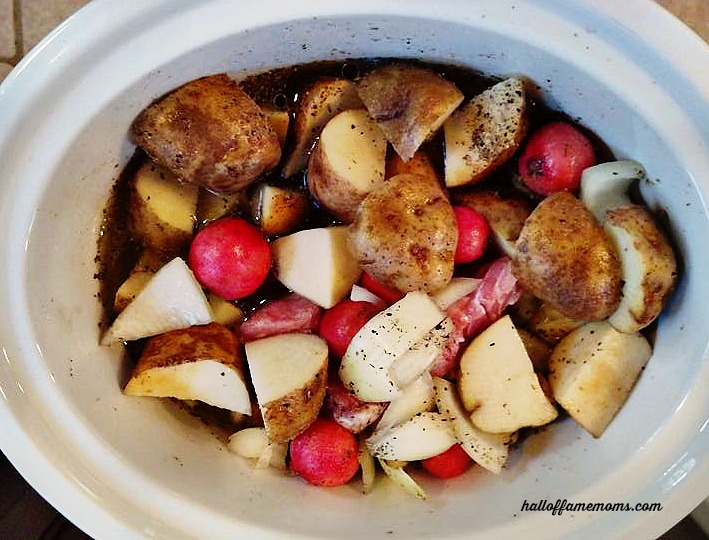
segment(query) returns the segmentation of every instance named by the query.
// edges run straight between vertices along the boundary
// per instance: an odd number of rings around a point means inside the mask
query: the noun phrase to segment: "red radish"
[[[233,300],[243,298],[253,293],[263,284],[270,270],[271,262],[271,251],[269,245],[258,228],[239,218],[230,218],[219,219],[208,225],[197,233],[190,247],[188,259],[189,265],[200,284],[214,293],[228,300]]]
[[[358,453],[358,444],[355,435],[331,419],[317,418],[306,430],[294,438],[290,445],[291,469],[296,474],[312,484],[320,486],[336,486],[345,484],[356,474],[359,468]]]
[[[403,298],[404,293],[392,288],[386,286],[378,282],[370,275],[366,272],[363,272],[359,285],[368,290],[380,298],[389,305],[394,303]]]
[[[455,254],[454,262],[457,264],[469,263],[479,258],[485,252],[491,230],[487,222],[484,217],[472,208],[461,206],[453,206],[458,228],[458,241]]]
[[[428,472],[438,477],[445,479],[453,478],[459,476],[465,472],[472,466],[473,462],[471,458],[459,444],[455,444],[447,450],[435,456],[422,460],[421,464]]]
[[[344,355],[353,337],[364,325],[370,319],[381,310],[378,305],[362,301],[354,301],[345,299],[326,311],[320,322],[319,335],[327,341],[331,353],[340,358]]]
[[[566,122],[553,122],[543,126],[531,136],[519,161],[519,173],[522,180],[527,187],[537,193],[545,196],[558,191],[572,191],[578,189],[582,173],[584,169],[594,165],[596,161],[594,150],[588,138],[574,126]]]

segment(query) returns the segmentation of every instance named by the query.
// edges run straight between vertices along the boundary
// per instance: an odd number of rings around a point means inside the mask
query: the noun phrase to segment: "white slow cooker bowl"
[[[648,0],[462,0],[314,1],[146,0],[139,2],[95,0],[41,42],[0,86],[0,214],[4,228],[0,259],[0,447],[43,497],[95,538],[385,538],[652,537],[663,533],[709,494],[709,361],[707,357],[709,309],[709,223],[705,201],[709,186],[709,47]],[[624,409],[598,441],[567,419],[528,440],[499,477],[477,470],[450,482],[425,481],[430,500],[419,502],[382,479],[373,493],[363,496],[356,484],[325,490],[273,471],[257,471],[226,451],[207,429],[157,400],[123,397],[119,391],[125,368],[120,348],[99,348],[94,256],[101,211],[115,177],[133,151],[125,132],[136,113],[160,94],[198,76],[223,71],[242,74],[305,61],[375,56],[411,57],[464,64],[494,75],[525,74],[538,85],[545,100],[597,132],[619,157],[631,157],[645,164],[651,181],[641,186],[650,206],[667,210],[685,268],[678,288],[660,323],[653,357]],[[523,502],[556,501],[662,503],[659,512],[523,512]]]

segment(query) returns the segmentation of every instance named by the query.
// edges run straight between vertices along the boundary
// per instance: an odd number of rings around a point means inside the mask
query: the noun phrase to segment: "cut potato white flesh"
[[[451,82],[429,70],[404,64],[390,64],[373,70],[357,82],[357,91],[362,101],[372,117],[376,120],[389,141],[402,159],[406,161],[411,159],[421,144],[427,140],[445,121],[464,99],[462,92]]]
[[[102,346],[125,341],[131,341],[178,329],[185,328],[195,325],[203,325],[213,321],[213,315],[205,294],[186,263],[179,257],[174,259],[160,269],[144,287],[131,303],[120,313],[101,340]]]
[[[616,414],[626,401],[637,379],[652,353],[651,347],[646,338],[639,333],[623,333],[616,330],[606,320],[587,324],[575,330],[559,342],[549,358],[549,381],[556,401],[580,424],[595,437],[600,437]]]
[[[275,275],[286,287],[326,309],[330,308],[347,296],[361,274],[361,268],[349,248],[347,227],[339,226],[304,230],[279,238],[271,243]]]
[[[403,467],[393,465],[385,459],[379,459],[380,466],[387,476],[400,488],[406,492],[422,500],[426,499],[427,495],[424,489],[407,473]]]
[[[469,415],[460,402],[454,384],[442,378],[434,378],[434,386],[438,410],[448,418],[452,425],[457,441],[476,463],[494,474],[499,474],[506,462],[509,454],[509,446],[514,434],[504,433],[491,433],[485,432],[474,426],[470,420]]]
[[[585,169],[582,173],[580,187],[580,199],[602,225],[605,221],[607,211],[616,207],[632,203],[627,192],[633,182],[642,180],[647,177],[644,167],[635,161],[626,160],[603,163]]]
[[[360,108],[362,103],[357,93],[353,82],[346,79],[324,78],[317,81],[303,93],[298,102],[294,118],[294,127],[295,147],[287,159],[284,168],[284,176],[289,177],[306,167],[310,153],[317,138],[328,121],[339,113],[347,109]]]
[[[181,182],[167,169],[152,162],[147,162],[138,169],[131,185],[130,221],[132,230],[144,247],[166,253],[175,254],[189,242],[193,235],[199,190],[195,185]]]
[[[387,142],[377,124],[364,109],[350,109],[342,112],[330,120],[324,128],[309,161],[307,177],[308,187],[314,198],[326,209],[345,222],[352,222],[362,201],[370,191],[384,180]]]
[[[482,280],[477,278],[455,277],[445,287],[431,295],[432,300],[437,304],[440,309],[445,311],[447,309],[458,300],[474,292],[479,286]]]
[[[394,360],[389,369],[389,376],[398,388],[404,388],[411,384],[428,371],[447,345],[451,334],[456,328],[451,318],[446,317],[426,334],[422,339],[417,342],[402,355]]]
[[[124,390],[124,394],[134,396],[171,397],[183,400],[197,400],[213,406],[247,415],[251,414],[250,397],[242,374],[236,339],[230,331],[218,324],[210,324],[171,331],[155,336],[148,341]]]
[[[372,455],[380,459],[406,461],[413,461],[422,460],[440,454],[457,443],[451,424],[447,417],[437,412],[422,412],[401,424],[388,429],[380,430],[367,439],[367,445]]]
[[[433,380],[429,373],[426,373],[402,390],[389,404],[380,419],[373,434],[374,435],[383,430],[386,430],[407,421],[412,418],[417,414],[423,412],[429,412],[435,408],[435,404]]]
[[[302,431],[317,417],[325,396],[327,376],[328,347],[324,340],[315,335],[302,333],[286,333],[251,341],[245,344],[247,361],[251,378],[270,441],[279,442],[287,441]]]
[[[569,318],[581,320],[604,320],[617,309],[621,294],[621,270],[615,246],[593,215],[577,197],[566,191],[558,191],[544,198],[529,215],[515,244],[515,253],[512,259],[512,270],[520,285],[524,290],[551,305]]]
[[[362,400],[375,402],[390,401],[401,391],[389,375],[389,369],[393,363],[438,324],[443,320],[444,315],[426,294],[418,292],[412,292],[368,321],[357,333],[352,340],[342,360],[339,372],[341,380],[347,388]]]
[[[666,237],[658,227],[649,211],[643,206],[630,204],[610,209],[606,214],[605,230],[615,243],[621,263],[622,285],[621,301],[616,311],[607,319],[618,331],[632,333],[646,327],[656,319],[667,301],[674,286],[677,274],[677,265],[672,247]]]
[[[514,77],[500,82],[478,95],[454,113],[445,123],[443,127],[445,136],[445,183],[448,188],[477,182],[513,155],[520,144],[526,131],[526,96],[523,82],[520,78]]]
[[[254,219],[265,236],[273,236],[287,234],[293,231],[304,218],[308,207],[308,199],[304,192],[272,186],[265,184],[260,184],[252,195],[251,204],[251,211]]]
[[[543,391],[523,342],[509,316],[503,316],[474,339],[463,353],[460,363],[459,393],[465,408],[471,412],[471,421],[482,430],[493,433],[511,433],[523,427],[540,426],[549,423],[557,417],[558,413]]]

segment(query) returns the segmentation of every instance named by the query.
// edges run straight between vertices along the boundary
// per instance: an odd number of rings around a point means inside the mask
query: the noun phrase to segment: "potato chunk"
[[[346,79],[325,77],[316,81],[304,91],[298,102],[294,117],[294,133],[295,145],[284,166],[284,176],[289,177],[306,167],[310,153],[323,128],[329,120],[344,110],[362,107],[362,103],[357,93],[353,82]]]
[[[600,437],[628,397],[637,379],[652,353],[651,346],[640,333],[622,333],[616,330],[605,320],[587,324],[573,331],[556,346],[549,359],[549,380],[555,400],[577,421],[595,437]]]
[[[411,159],[418,148],[425,141],[439,128],[464,99],[462,92],[451,82],[426,69],[397,63],[377,68],[362,78],[357,85],[357,92],[370,114],[377,122],[391,144],[404,161]]]
[[[549,304],[569,318],[588,321],[604,319],[614,312],[620,301],[621,280],[620,265],[614,246],[594,217],[576,197],[566,192],[559,192],[549,196],[539,204],[526,221],[515,246],[516,252],[513,261],[513,271],[523,288]]]
[[[622,265],[623,283],[621,303],[616,311],[610,316],[609,321],[617,330],[624,332],[635,332],[647,326],[657,318],[669,297],[677,277],[677,266],[673,250],[668,240],[656,224],[650,212],[643,206],[630,204],[617,207],[607,212],[605,228],[616,244]]]
[[[130,229],[145,248],[167,254],[176,254],[192,239],[195,223],[195,216],[199,190],[195,185],[180,182],[169,170],[150,161],[140,167],[133,178],[131,185]]]
[[[293,231],[304,220],[308,207],[308,200],[305,192],[273,186],[265,184],[260,184],[253,193],[251,199],[251,215],[265,236],[273,236],[287,234]]]
[[[495,85],[474,98],[451,116],[444,125],[446,149],[445,162],[445,182],[448,187],[452,187],[477,182],[513,155],[519,146],[526,132],[526,99],[523,81],[518,78],[510,78]]]
[[[328,351],[327,343],[318,336],[301,333],[287,333],[260,339],[246,343],[246,353],[248,365],[269,440],[276,442],[283,442],[292,438],[305,429],[318,415],[325,396],[327,377]]]
[[[321,205],[345,222],[351,222],[355,217],[361,202],[371,190],[384,180],[387,142],[383,134],[375,122],[364,109],[350,109],[342,112],[330,120],[322,131],[320,138],[310,159],[307,178],[310,192]]]
[[[242,359],[240,355],[237,340],[233,333],[219,324],[211,324],[176,330],[158,335],[149,340],[124,390],[124,394],[135,396],[170,397],[186,400],[198,400],[213,406],[251,415],[251,405],[242,370]]]
[[[202,78],[188,83],[163,97],[143,110],[136,119],[132,127],[133,139],[154,159],[165,166],[180,178],[217,192],[232,192],[248,186],[262,174],[276,166],[280,160],[281,152],[278,136],[260,108],[239,86],[236,82],[223,73]]]
[[[451,206],[443,190],[435,179],[415,174],[402,174],[393,177],[373,190],[364,200],[351,230],[351,241],[354,251],[364,270],[379,282],[404,292],[419,290],[432,293],[447,285],[452,278],[457,237],[457,223]]]

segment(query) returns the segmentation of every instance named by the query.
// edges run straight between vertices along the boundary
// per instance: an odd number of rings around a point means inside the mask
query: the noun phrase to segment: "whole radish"
[[[342,485],[348,482],[357,472],[359,468],[358,454],[359,450],[356,437],[348,430],[337,423],[333,420],[321,417],[316,419],[307,429],[293,439],[290,445],[291,467],[293,472],[311,484],[328,487]]]
[[[458,240],[454,260],[456,264],[468,263],[476,260],[481,257],[487,248],[488,240],[491,230],[485,218],[474,209],[464,206],[453,206],[458,228]]]
[[[320,322],[319,335],[327,341],[331,353],[339,358],[343,357],[352,339],[368,320],[380,311],[380,306],[369,302],[349,300],[345,299],[326,311]]]
[[[428,472],[440,478],[447,479],[453,478],[459,476],[465,472],[472,466],[473,462],[471,458],[459,444],[454,444],[450,448],[438,455],[422,460],[421,464]]]
[[[222,298],[232,300],[243,298],[253,293],[262,285],[269,273],[271,265],[271,249],[259,229],[242,219],[233,217],[218,220],[208,225],[197,233],[190,247],[188,258],[189,265],[200,284]]]
[[[573,191],[579,188],[582,170],[596,164],[596,158],[591,142],[581,131],[568,122],[553,122],[543,126],[532,135],[527,143],[519,162],[519,174],[523,182],[528,188],[537,193],[546,196],[557,191]]]

